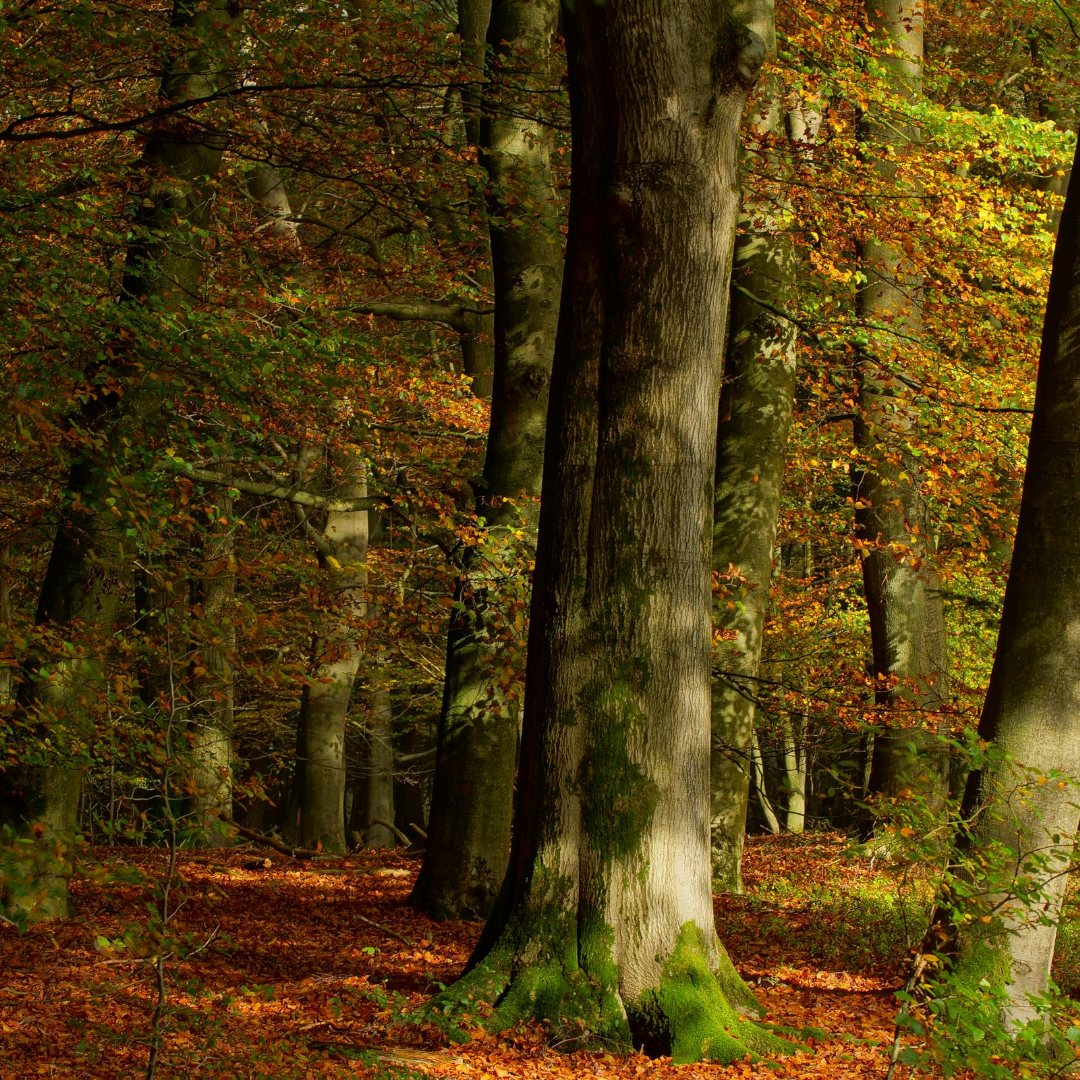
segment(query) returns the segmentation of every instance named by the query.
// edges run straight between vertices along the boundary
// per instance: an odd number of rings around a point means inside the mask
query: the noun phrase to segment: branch
[[[269,482],[260,482],[225,476],[192,466],[175,458],[167,458],[160,462],[163,467],[191,480],[234,489],[243,493],[280,500],[299,506],[334,513],[345,513],[382,508],[391,501],[385,496],[370,496],[345,499],[322,496],[302,490],[295,486]]]
[[[400,321],[423,321],[441,323],[461,333],[474,333],[480,330],[480,319],[493,312],[493,307],[477,308],[445,301],[402,300],[369,301],[351,305],[347,310],[357,314],[384,317]]]
[[[373,817],[370,824],[383,826],[394,834],[401,842],[406,847],[411,846],[412,842],[409,837],[392,823],[380,817]]]
[[[408,947],[412,948],[415,947],[413,942],[385,926],[361,914],[357,914],[357,918],[361,921],[378,929],[389,936],[401,942]]]
[[[309,859],[322,857],[328,853],[311,850],[291,847],[273,837],[262,834],[239,824],[223,811],[218,811],[218,817],[224,822],[235,828],[240,835],[257,843],[263,844],[283,854],[295,859]]]

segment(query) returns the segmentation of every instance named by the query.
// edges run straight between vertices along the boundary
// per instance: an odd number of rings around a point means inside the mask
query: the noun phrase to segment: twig
[[[391,937],[401,942],[408,947],[412,948],[416,946],[406,938],[385,926],[370,919],[358,913],[357,917],[363,922],[381,931]]]
[[[425,842],[429,838],[427,833],[415,823],[410,822],[409,827],[415,831]]]

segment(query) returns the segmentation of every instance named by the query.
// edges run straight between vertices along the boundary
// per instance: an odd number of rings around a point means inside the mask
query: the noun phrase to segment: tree
[[[760,176],[744,178],[741,223],[734,250],[730,323],[718,422],[712,568],[719,579],[715,618],[718,641],[712,691],[712,851],[714,887],[723,891],[742,892],[740,869],[750,780],[751,740],[758,689],[757,684],[788,433],[795,389],[795,324],[784,314],[794,289],[795,247],[782,190],[765,190]],[[746,138],[762,145],[754,147],[781,184],[786,122],[797,119],[786,106],[779,74],[770,71],[759,90]],[[775,5],[764,0],[735,4],[735,14],[765,40],[768,57],[776,61]]]
[[[495,373],[486,457],[475,510],[485,526],[481,548],[467,551],[448,633],[445,680],[426,857],[410,901],[437,918],[487,917],[502,881],[508,853],[521,702],[505,691],[518,685],[512,663],[498,625],[513,625],[505,607],[510,596],[497,580],[516,558],[522,578],[535,541],[544,455],[545,423],[562,272],[562,240],[551,169],[554,133],[543,114],[543,94],[552,92],[553,40],[560,8],[556,0],[495,0],[489,34],[490,61],[481,128],[482,157],[491,189],[489,219],[495,290]]]
[[[153,408],[154,395],[143,393],[139,375],[151,363],[156,334],[182,319],[196,293],[203,258],[200,234],[207,227],[212,200],[210,181],[217,174],[226,139],[205,116],[184,116],[184,105],[211,97],[226,85],[241,16],[231,0],[218,0],[204,7],[177,0],[172,10],[170,56],[161,79],[160,98],[166,112],[148,138],[140,167],[140,178],[119,299],[136,312],[125,336],[106,351],[110,362],[87,373],[83,411],[72,420],[80,442],[71,465],[48,567],[41,588],[35,621],[45,634],[59,635],[52,648],[30,654],[21,670],[16,706],[26,721],[66,746],[86,745],[91,733],[80,727],[103,676],[125,572],[125,552],[114,495],[125,472],[123,450]],[[81,769],[77,756],[50,747],[26,768],[6,776],[0,804],[0,821],[44,826],[42,844],[28,851],[28,863],[15,872],[35,881],[28,894],[10,885],[7,903],[44,917],[66,915],[68,862],[77,824]]]
[[[935,564],[933,528],[922,485],[919,464],[909,447],[919,418],[904,380],[904,354],[921,334],[919,278],[897,238],[866,236],[861,245],[860,260],[865,282],[858,295],[858,313],[871,346],[857,363],[858,401],[854,439],[865,460],[853,477],[856,525],[871,632],[876,700],[892,713],[874,740],[870,790],[888,801],[919,791],[931,807],[941,807],[947,768],[940,743],[924,727],[924,713],[940,713],[950,698],[943,600]],[[921,0],[868,0],[867,14],[882,50],[876,60],[886,71],[888,89],[902,102],[919,95],[922,81],[924,8]],[[901,152],[918,137],[912,125],[896,119],[883,120],[880,106],[865,117],[863,138],[874,154],[874,170],[882,183],[903,185],[891,143],[901,143]]]
[[[314,546],[325,575],[326,608],[329,615],[313,643],[313,674],[304,688],[300,710],[294,792],[297,821],[287,823],[300,845],[309,848],[321,843],[327,850],[342,850],[346,847],[345,808],[345,733],[351,695],[361,660],[360,630],[368,615],[367,587],[368,511],[364,509],[327,513],[321,530],[312,525],[303,507],[294,507],[302,527]],[[363,464],[351,446],[334,455],[340,478],[335,494],[342,499],[363,501],[367,495]],[[303,453],[297,470],[302,479],[308,454]]]
[[[998,878],[982,879],[975,870],[975,891],[984,893],[985,920],[971,918],[960,927],[960,969],[1006,990],[1005,1024],[1011,1032],[1038,1015],[1037,995],[1045,995],[1080,813],[1075,785],[1080,775],[1080,725],[1077,712],[1080,664],[1076,634],[1080,619],[1080,548],[1077,543],[1080,497],[1075,478],[1080,465],[1080,181],[1077,168],[1079,145],[1059,230],[1046,309],[1027,464],[1014,551],[991,678],[978,735],[1006,753],[970,778],[965,798],[965,818],[974,820],[971,843],[982,867],[995,866],[994,851],[1005,855],[1004,871],[1015,880],[1011,890]]]
[[[485,929],[464,982],[496,1009],[489,1026],[501,1027],[528,1017],[545,1017],[564,1037],[640,1046],[684,1060],[733,1058],[784,1043],[739,1017],[758,1008],[715,937],[710,884],[709,813],[710,538],[717,399],[727,311],[727,287],[737,205],[735,161],[739,115],[765,55],[761,38],[733,20],[726,4],[705,0],[623,0],[605,5],[580,2],[566,20],[573,142],[570,230],[554,368],[530,631],[523,736],[510,867],[494,914]]]

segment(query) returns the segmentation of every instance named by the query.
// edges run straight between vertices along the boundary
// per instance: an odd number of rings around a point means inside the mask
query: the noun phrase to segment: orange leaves
[[[404,905],[418,864],[391,853],[296,863],[272,853],[272,866],[253,873],[242,868],[252,851],[184,853],[180,870],[187,885],[178,928],[200,942],[217,926],[228,945],[214,945],[173,966],[169,1002],[176,1021],[167,1027],[163,1075],[233,1078],[264,1075],[286,1078],[376,1076],[394,1064],[423,1076],[461,1080],[738,1080],[768,1076],[793,1080],[878,1080],[885,1070],[899,966],[857,967],[820,959],[821,942],[852,937],[853,927],[807,910],[807,895],[831,890],[833,896],[883,880],[862,861],[846,859],[838,836],[751,838],[745,868],[750,897],[717,897],[718,931],[775,1023],[816,1030],[802,1036],[812,1051],[771,1063],[673,1065],[669,1059],[599,1051],[554,1052],[541,1025],[532,1025],[496,1036],[474,1027],[467,1045],[445,1049],[435,1029],[409,1021],[410,1013],[439,987],[458,977],[480,932],[479,923],[434,923]],[[78,917],[20,937],[0,925],[0,948],[7,962],[0,976],[0,1078],[35,1076],[45,1062],[55,1074],[110,1078],[139,1070],[150,1009],[151,983],[141,962],[123,949],[105,955],[92,948],[95,934],[119,940],[122,928],[143,919],[137,896],[102,882],[99,876],[74,882]],[[98,849],[98,859],[132,862],[153,871],[164,857],[147,849]],[[781,881],[798,882],[798,891],[768,902],[761,890]],[[415,943],[406,947],[386,930]]]

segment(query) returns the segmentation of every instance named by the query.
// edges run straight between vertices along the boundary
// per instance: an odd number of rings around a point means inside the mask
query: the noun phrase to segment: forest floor
[[[749,1076],[841,1080],[881,1080],[886,1074],[896,1006],[893,994],[905,978],[907,938],[918,941],[925,912],[926,886],[846,855],[842,837],[812,834],[751,840],[744,863],[748,895],[716,897],[717,931],[775,1023],[821,1030],[805,1053],[767,1063],[674,1065],[667,1059],[552,1050],[540,1030],[526,1029],[498,1039],[478,1031],[467,1045],[445,1045],[435,1030],[408,1020],[411,1009],[459,975],[482,928],[478,922],[435,923],[404,905],[419,864],[398,851],[302,862],[252,847],[181,853],[173,901],[183,900],[172,931],[186,942],[164,965],[166,991],[156,1077],[343,1077],[565,1080],[569,1075],[617,1080],[728,1080]],[[116,874],[160,880],[168,864],[164,853],[147,847],[95,848],[72,884],[76,917],[17,934],[12,926],[0,926],[0,1077],[144,1077],[158,987],[153,941],[146,931],[150,885],[118,881]],[[265,855],[270,868],[242,868]]]

